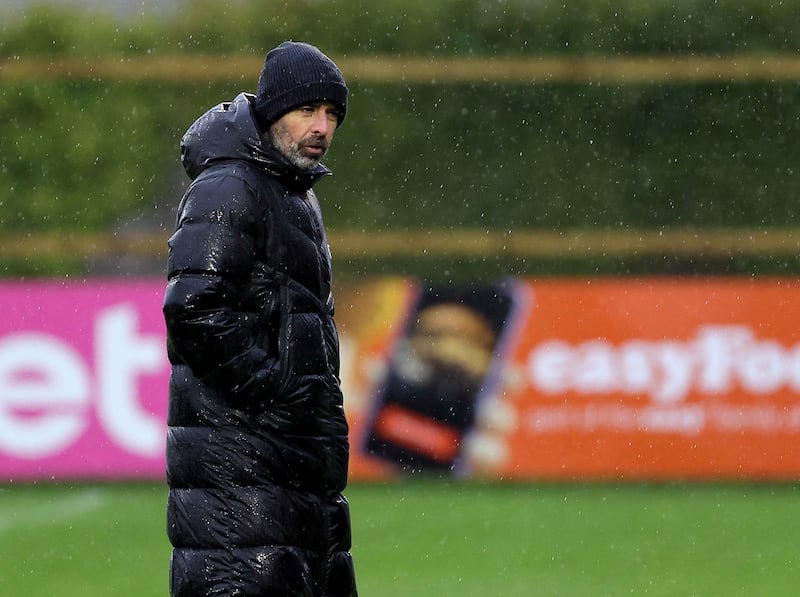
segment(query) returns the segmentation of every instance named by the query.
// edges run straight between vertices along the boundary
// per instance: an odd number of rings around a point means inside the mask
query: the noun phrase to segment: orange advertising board
[[[350,367],[343,372],[352,429],[354,478],[372,478],[425,470],[496,479],[620,479],[661,480],[684,479],[797,479],[800,472],[800,282],[786,278],[755,279],[611,278],[607,279],[520,279],[462,289],[421,287],[413,281],[385,281],[341,293],[354,309],[350,312],[340,297],[337,308]]]

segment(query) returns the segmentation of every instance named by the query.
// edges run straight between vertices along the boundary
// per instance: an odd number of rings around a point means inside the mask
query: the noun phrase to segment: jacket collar
[[[233,101],[219,104],[198,118],[188,129],[181,140],[181,159],[189,178],[194,179],[203,171],[216,163],[233,160],[242,160],[252,163],[293,189],[308,190],[321,178],[332,173],[323,163],[309,172],[298,168],[263,138],[253,114],[254,95],[241,92]]]

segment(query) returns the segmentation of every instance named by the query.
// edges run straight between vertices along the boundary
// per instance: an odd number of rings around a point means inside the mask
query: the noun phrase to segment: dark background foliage
[[[328,227],[371,232],[425,228],[506,230],[595,228],[766,227],[797,226],[800,86],[795,82],[617,84],[565,83],[500,83],[477,80],[469,83],[351,83],[351,108],[327,162],[337,175],[321,185]],[[42,8],[0,25],[0,57],[9,60],[32,56],[94,58],[188,54],[259,56],[285,38],[310,40],[335,58],[383,55],[445,57],[692,55],[771,55],[795,53],[800,45],[800,5],[796,2],[681,0],[642,3],[637,0],[556,2],[547,0],[446,0],[215,2],[202,0],[160,17],[142,15],[125,21],[104,13]],[[105,229],[124,219],[142,218],[165,203],[173,204],[182,178],[177,149],[182,132],[204,109],[255,87],[258,72],[224,83],[197,84],[85,79],[8,81],[0,92],[0,118],[4,124],[0,145],[0,231],[88,231]],[[634,258],[621,267],[623,271],[686,269]],[[699,271],[749,269],[727,262],[704,264]],[[544,268],[569,271],[571,266],[561,260]],[[525,271],[535,266],[518,263],[499,267]],[[597,271],[616,271],[620,266],[593,265]],[[776,265],[779,272],[795,267],[785,260]]]

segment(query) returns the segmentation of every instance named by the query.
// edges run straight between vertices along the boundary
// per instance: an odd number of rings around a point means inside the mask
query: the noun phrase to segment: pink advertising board
[[[169,367],[166,355],[164,324],[160,309],[164,281],[87,280],[4,282],[0,287],[0,482],[46,479],[93,479],[164,478],[165,424]]]

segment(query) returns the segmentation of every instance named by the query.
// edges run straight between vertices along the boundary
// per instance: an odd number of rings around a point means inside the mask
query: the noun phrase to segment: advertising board
[[[685,278],[514,279],[460,286],[431,286],[412,279],[381,278],[343,285],[335,290],[342,351],[342,381],[351,428],[351,476],[355,479],[387,479],[417,472],[505,480],[626,480],[724,479],[779,480],[800,478],[800,285],[794,279]],[[161,305],[164,285],[161,280],[5,281],[0,289],[0,481],[79,479],[156,479],[164,476],[168,370]]]

